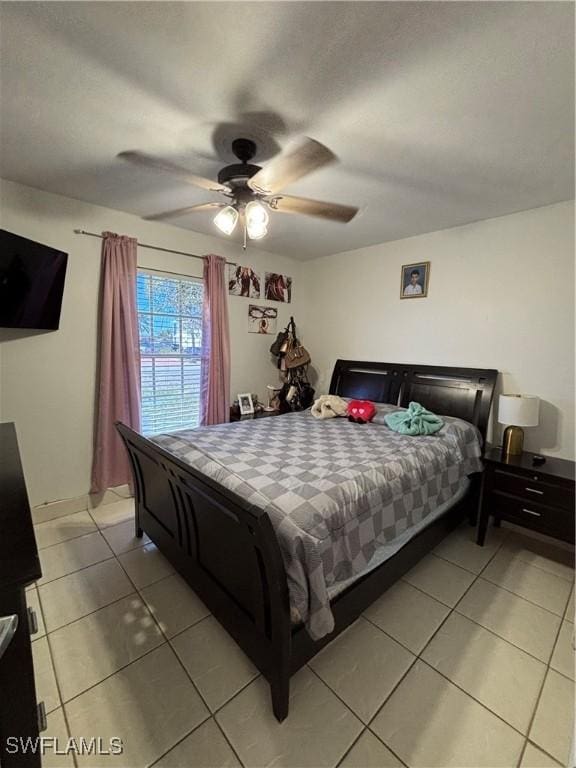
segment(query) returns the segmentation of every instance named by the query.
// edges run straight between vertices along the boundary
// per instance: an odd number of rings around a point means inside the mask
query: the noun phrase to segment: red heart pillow
[[[363,400],[352,400],[347,407],[347,412],[349,420],[359,423],[363,423],[370,422],[376,414],[376,408],[372,402]]]

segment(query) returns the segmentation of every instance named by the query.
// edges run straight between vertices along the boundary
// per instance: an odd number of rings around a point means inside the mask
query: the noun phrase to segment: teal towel
[[[405,411],[397,411],[386,415],[384,418],[385,423],[393,430],[401,434],[413,436],[422,435],[432,435],[441,429],[444,424],[443,420],[439,417],[426,409],[420,404],[416,402],[411,402]]]

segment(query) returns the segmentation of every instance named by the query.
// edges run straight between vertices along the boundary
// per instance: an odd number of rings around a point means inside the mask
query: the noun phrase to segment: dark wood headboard
[[[344,397],[363,399],[407,407],[411,401],[416,401],[438,415],[453,416],[476,425],[485,439],[498,371],[493,369],[476,369],[393,363],[337,360],[330,384],[330,393]]]

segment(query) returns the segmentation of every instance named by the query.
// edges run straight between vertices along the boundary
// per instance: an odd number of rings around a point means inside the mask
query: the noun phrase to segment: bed
[[[388,410],[417,401],[447,419],[437,438],[401,438],[381,424],[359,425],[338,419],[316,423],[309,412],[146,438],[120,424],[116,425],[130,455],[136,498],[136,534],[147,533],[270,683],[274,715],[281,722],[288,714],[290,676],[359,616],[381,594],[442,540],[466,515],[474,522],[478,501],[481,442],[485,437],[497,371],[337,360],[329,392],[344,397],[369,399],[381,405],[376,422]]]

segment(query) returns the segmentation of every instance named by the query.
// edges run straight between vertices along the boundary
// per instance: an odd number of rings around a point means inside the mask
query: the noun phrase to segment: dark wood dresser
[[[535,453],[525,452],[518,456],[503,456],[500,448],[488,447],[484,457],[485,465],[480,506],[477,543],[483,546],[490,514],[494,516],[495,526],[504,520],[571,543],[575,541],[575,462],[548,456],[544,464],[538,465],[533,464]]]
[[[37,707],[30,633],[36,629],[35,617],[26,605],[25,588],[41,576],[41,571],[26,488],[20,458],[14,423],[0,424],[0,619],[17,616],[16,630],[0,658],[0,765],[4,768],[41,766],[40,754],[14,752],[14,738],[38,737],[39,721],[46,719],[38,716],[43,707]]]

